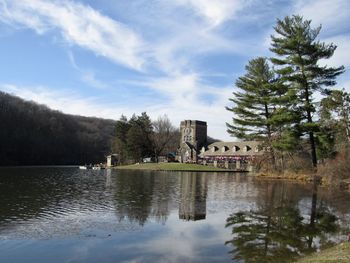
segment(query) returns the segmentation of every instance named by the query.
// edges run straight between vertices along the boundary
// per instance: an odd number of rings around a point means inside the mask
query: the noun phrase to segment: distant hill
[[[97,163],[105,160],[105,155],[109,153],[112,138],[114,134],[115,121],[97,118],[70,115],[50,109],[46,105],[41,105],[31,101],[26,101],[20,98],[0,91],[0,165],[51,165],[74,164]]]

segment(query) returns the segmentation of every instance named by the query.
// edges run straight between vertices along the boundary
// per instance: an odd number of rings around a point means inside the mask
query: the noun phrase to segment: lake
[[[79,170],[73,167],[24,167],[20,168],[0,168],[0,263],[43,262],[224,262],[289,262],[300,255],[315,251],[346,239],[349,232],[350,212],[350,194],[346,192],[336,191],[315,187],[311,184],[304,184],[282,181],[257,179],[247,174],[139,171],[107,170],[96,171],[88,170]]]

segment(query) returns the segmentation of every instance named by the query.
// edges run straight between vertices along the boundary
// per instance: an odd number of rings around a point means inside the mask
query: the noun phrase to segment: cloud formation
[[[294,9],[294,13],[302,15],[307,19],[311,19],[314,26],[322,25],[324,35],[330,35],[339,33],[345,29],[348,30],[348,22],[350,6],[350,1],[346,0],[331,0],[333,1],[325,0],[320,0],[316,1],[310,0],[298,0],[295,5]]]
[[[89,6],[73,1],[64,0],[60,1],[28,0],[2,0],[0,3],[0,20],[8,24],[25,27],[35,30],[39,34],[43,34],[51,30],[58,30],[66,41],[70,44],[76,45],[94,52],[96,55],[105,57],[115,62],[139,71],[144,63],[144,58],[140,55],[143,51],[143,41],[136,33],[125,25],[102,14]]]
[[[229,0],[231,1],[223,0],[175,0],[174,2],[179,5],[186,6],[193,8],[196,13],[204,18],[208,22],[210,26],[214,27],[219,25],[228,20],[231,20],[235,18],[237,12],[243,9],[243,7],[250,1],[236,0]]]

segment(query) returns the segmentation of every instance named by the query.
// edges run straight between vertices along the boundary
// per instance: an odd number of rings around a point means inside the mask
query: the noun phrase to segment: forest
[[[105,161],[105,156],[110,153],[111,143],[114,135],[115,125],[116,121],[90,117],[86,117],[64,114],[61,112],[49,109],[47,106],[38,104],[31,101],[26,101],[18,97],[2,92],[0,92],[0,165],[65,165],[80,164],[99,163]]]

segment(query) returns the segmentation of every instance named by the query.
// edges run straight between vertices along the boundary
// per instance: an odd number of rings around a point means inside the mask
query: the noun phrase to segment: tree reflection
[[[252,262],[291,262],[296,259],[299,255],[313,251],[318,247],[328,246],[331,242],[326,234],[335,232],[338,228],[336,215],[335,217],[326,206],[321,203],[317,206],[317,187],[315,186],[312,196],[310,213],[309,211],[310,218],[302,217],[298,200],[295,199],[295,194],[282,187],[276,190],[276,184],[272,183],[267,185],[267,187],[264,192],[257,201],[257,208],[251,211],[241,211],[231,215],[227,220],[226,227],[232,228],[232,239],[226,242],[226,245],[232,245],[233,248],[231,252],[234,260],[242,260],[247,263]]]
[[[168,173],[148,171],[139,172],[131,171],[123,171],[123,172],[114,177],[112,190],[114,195],[113,200],[117,218],[121,221],[125,220],[133,223],[137,223],[142,226],[151,219],[159,223],[165,224],[172,208],[177,206],[175,201],[177,197],[176,186],[178,182],[178,177],[170,177]]]
[[[114,201],[117,217],[121,220],[127,219],[131,222],[136,222],[143,226],[146,222],[151,212],[152,202],[152,197],[154,185],[154,173],[128,173],[126,172],[116,177],[115,184]]]

